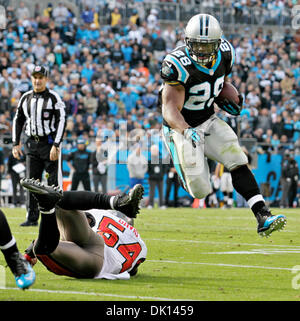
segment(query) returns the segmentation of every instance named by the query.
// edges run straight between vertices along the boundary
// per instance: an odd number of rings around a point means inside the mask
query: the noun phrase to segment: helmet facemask
[[[185,40],[187,48],[192,59],[198,63],[205,66],[212,62],[216,57],[221,43],[221,39],[213,40],[208,40],[198,39],[186,37]]]

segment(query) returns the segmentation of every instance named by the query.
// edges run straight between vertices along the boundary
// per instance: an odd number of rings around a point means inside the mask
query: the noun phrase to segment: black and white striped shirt
[[[57,93],[52,90],[47,89],[41,93],[36,93],[32,90],[29,91],[23,94],[18,104],[16,113],[13,120],[12,137],[13,144],[14,146],[19,144],[22,131],[25,123],[25,134],[30,137],[47,137],[51,135],[53,139],[53,144],[58,147],[63,138],[66,122],[66,117],[65,104]]]

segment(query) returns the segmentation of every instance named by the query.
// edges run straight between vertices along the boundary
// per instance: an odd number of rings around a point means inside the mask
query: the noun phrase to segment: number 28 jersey
[[[94,278],[98,279],[100,278],[111,279],[129,279],[130,275],[129,272],[137,265],[145,261],[147,253],[147,248],[136,229],[122,219],[113,214],[113,212],[106,210],[93,209],[88,211],[95,218],[95,224],[93,228],[94,232],[103,238],[104,242],[104,263],[101,272]]]
[[[178,47],[168,54],[167,54],[162,63],[161,72],[161,76],[165,83],[173,86],[180,84],[185,87],[185,98],[184,105],[181,112],[186,122],[192,127],[196,127],[208,119],[214,112],[214,98],[218,96],[223,87],[225,77],[230,73],[234,62],[235,54],[234,49],[227,40],[223,39],[215,61],[211,68],[207,68],[195,62],[190,56],[186,46],[182,46]],[[164,124],[168,126],[165,120]]]

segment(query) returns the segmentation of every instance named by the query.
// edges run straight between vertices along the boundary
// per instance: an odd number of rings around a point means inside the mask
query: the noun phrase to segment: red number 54
[[[120,232],[124,233],[125,227],[119,224],[111,218],[104,216],[100,222],[96,233],[102,236],[106,245],[110,247],[115,247],[119,240],[119,235],[111,228],[113,227],[120,231]],[[120,272],[121,273],[125,271],[130,268],[135,260],[138,256],[141,251],[141,246],[137,241],[136,243],[126,244],[122,244],[118,245],[116,249],[117,249],[120,254],[125,258],[125,262],[122,264],[122,268]]]

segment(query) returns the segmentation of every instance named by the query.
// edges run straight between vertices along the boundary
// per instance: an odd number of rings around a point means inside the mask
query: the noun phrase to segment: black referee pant
[[[50,151],[53,145],[48,143],[48,137],[41,138],[37,141],[33,138],[30,137],[26,142],[25,146],[26,162],[27,177],[42,180],[42,175],[44,170],[48,173],[48,177],[47,182],[50,186],[54,184],[56,187],[58,184],[58,164],[59,160],[55,161],[50,161]],[[31,222],[37,222],[39,217],[39,213],[37,201],[31,193],[27,191],[27,209],[28,213],[27,220]]]
[[[80,173],[76,171],[73,174],[72,179],[72,183],[71,188],[72,192],[73,190],[77,190],[79,183],[82,182],[85,191],[91,191],[91,187],[90,178],[89,172],[86,172]]]

